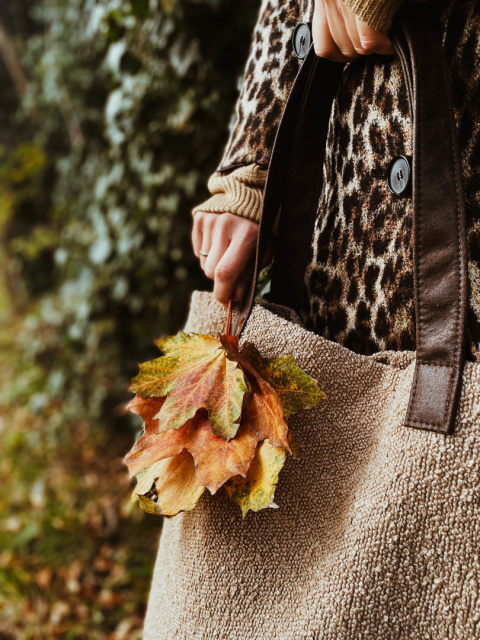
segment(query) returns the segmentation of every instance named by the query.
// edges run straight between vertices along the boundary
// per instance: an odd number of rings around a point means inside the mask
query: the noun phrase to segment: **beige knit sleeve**
[[[212,196],[205,202],[196,206],[193,210],[193,215],[199,211],[211,213],[232,213],[246,218],[256,222],[260,221],[263,199],[263,193],[268,171],[255,164],[250,164],[233,170],[227,173],[221,172],[215,172],[208,181],[208,188]]]
[[[380,31],[389,31],[394,17],[400,7],[402,0],[343,0],[345,4],[352,12],[369,26]]]

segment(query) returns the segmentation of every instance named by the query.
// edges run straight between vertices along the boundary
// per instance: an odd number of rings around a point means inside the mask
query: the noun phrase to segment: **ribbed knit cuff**
[[[260,221],[263,202],[263,193],[267,175],[267,170],[261,168],[254,163],[234,170],[228,174],[216,172],[211,176],[208,182],[208,188],[212,196],[205,202],[195,207],[192,212],[194,216],[199,211],[210,213],[232,213],[246,218],[256,222]]]
[[[372,28],[379,31],[388,31],[392,24],[393,19],[403,1],[401,0],[344,0],[345,5],[359,18]]]

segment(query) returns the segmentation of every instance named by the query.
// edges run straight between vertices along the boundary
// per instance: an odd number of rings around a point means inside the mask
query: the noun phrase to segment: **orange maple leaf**
[[[144,432],[124,459],[131,476],[136,475],[139,481],[135,493],[143,510],[170,516],[179,511],[192,509],[206,487],[213,495],[224,484],[232,499],[239,503],[244,513],[271,505],[277,479],[292,441],[285,419],[292,413],[313,406],[325,397],[313,379],[297,367],[293,357],[264,358],[250,342],[240,349],[238,336],[222,335],[218,341],[210,336],[182,333],[156,342],[165,355],[140,366],[140,373],[132,382],[131,389],[138,393],[127,407],[144,419]]]
[[[176,455],[186,450],[193,456],[198,484],[208,488],[212,494],[230,478],[236,475],[245,476],[255,453],[257,443],[263,436],[257,430],[256,422],[245,419],[238,430],[236,437],[228,441],[214,434],[204,411],[200,411],[180,429],[171,429],[156,434],[151,428],[142,435],[124,459],[132,477],[156,462]],[[142,416],[147,415],[152,407],[138,395],[134,404],[135,412]],[[141,403],[145,403],[144,409]]]
[[[238,363],[227,357],[227,353],[220,342],[209,336],[181,332],[175,336],[164,338],[156,343],[165,354],[164,356],[140,365],[140,373],[132,381],[130,389],[143,397],[166,397],[162,412],[158,414],[159,420],[158,430],[182,427],[189,419],[193,418],[199,408],[207,408],[214,433],[227,439],[234,437],[239,426],[243,397],[247,390],[244,375]]]

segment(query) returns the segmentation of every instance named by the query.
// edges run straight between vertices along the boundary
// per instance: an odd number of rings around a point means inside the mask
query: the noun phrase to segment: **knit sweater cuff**
[[[388,31],[392,24],[393,19],[403,0],[344,0],[344,2],[354,14],[372,28],[379,31]]]
[[[210,213],[232,213],[256,222],[260,221],[263,202],[263,193],[268,171],[255,164],[251,164],[234,170],[227,174],[220,172],[215,172],[208,181],[208,188],[212,196],[205,202],[195,207],[192,212],[194,216],[199,211]]]

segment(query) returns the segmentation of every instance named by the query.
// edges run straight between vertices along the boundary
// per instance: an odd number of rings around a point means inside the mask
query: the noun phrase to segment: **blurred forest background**
[[[0,483],[0,639],[138,639],[140,633],[161,521],[140,511],[130,500],[130,483],[122,459],[141,425],[125,412],[128,381],[137,372],[137,363],[156,356],[153,339],[182,327],[191,289],[207,287],[190,248],[191,207],[206,197],[206,179],[220,160],[259,2],[253,0],[0,0]]]

